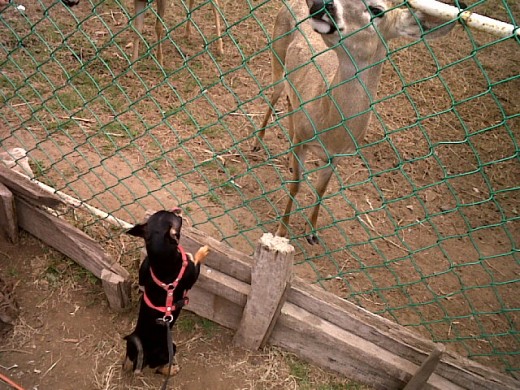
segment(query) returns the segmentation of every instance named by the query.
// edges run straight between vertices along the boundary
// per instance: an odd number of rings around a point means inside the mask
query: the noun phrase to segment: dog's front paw
[[[194,262],[196,265],[200,263],[201,264],[202,264],[207,256],[208,256],[209,252],[210,251],[208,246],[206,245],[202,247],[196,252]]]
[[[156,372],[163,375],[168,376],[166,375],[173,376],[174,376],[178,374],[180,370],[180,366],[177,364],[173,364],[171,367],[167,364],[156,369]]]

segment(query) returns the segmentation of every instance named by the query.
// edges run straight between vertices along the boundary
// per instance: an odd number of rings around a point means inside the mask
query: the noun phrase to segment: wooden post
[[[130,307],[131,284],[129,280],[126,280],[121,276],[107,269],[102,269],[100,277],[103,288],[107,298],[110,308],[116,311],[122,311]]]
[[[15,204],[14,197],[11,191],[4,185],[0,181],[0,230],[4,230],[8,238],[12,243],[16,244],[18,241],[18,226],[17,222]]]
[[[286,238],[276,237],[268,233],[262,236],[256,249],[251,274],[251,288],[238,329],[234,337],[234,344],[253,350],[263,347],[269,338],[286,298],[286,293],[290,284],[294,254],[294,249]]]
[[[20,227],[65,255],[104,281],[103,285],[107,294],[110,306],[121,309],[127,306],[130,301],[129,292],[130,275],[127,270],[105,253],[101,245],[83,232],[57,217],[49,214],[42,210],[35,207],[20,197],[15,197],[15,201],[18,221]],[[101,277],[105,270],[105,280]]]
[[[439,363],[443,354],[447,348],[442,344],[436,344],[435,348],[428,357],[422,364],[404,388],[403,390],[420,390],[424,388],[428,380],[435,370]]]

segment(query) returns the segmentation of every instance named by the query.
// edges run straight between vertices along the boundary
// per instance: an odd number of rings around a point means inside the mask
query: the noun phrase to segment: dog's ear
[[[157,212],[156,210],[147,209],[145,212],[144,218],[143,219],[142,224],[145,224],[149,219],[149,218]]]
[[[155,214],[157,212],[153,210],[146,210],[143,220],[140,224],[136,224],[134,227],[127,231],[127,235],[128,234],[138,237],[144,238],[144,235],[147,223],[151,216]]]
[[[144,238],[146,226],[146,223],[141,223],[143,224],[137,224],[126,232],[128,234],[133,236],[138,237]]]

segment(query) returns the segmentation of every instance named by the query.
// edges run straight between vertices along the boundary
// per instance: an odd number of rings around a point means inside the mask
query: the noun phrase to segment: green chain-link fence
[[[146,209],[182,207],[190,224],[250,254],[263,231],[274,231],[287,200],[287,162],[289,145],[283,102],[268,129],[264,151],[251,152],[267,102],[271,85],[269,57],[270,32],[282,0],[220,0],[218,10],[223,26],[224,55],[218,56],[212,8],[213,1],[199,0],[189,14],[186,0],[170,0],[165,16],[164,67],[157,64],[152,16],[154,3],[148,5],[140,59],[131,62],[133,5],[127,0],[83,0],[72,10],[53,0],[14,3],[0,12],[0,148],[2,153],[14,147],[26,148],[37,179],[126,221],[138,222]],[[450,36],[433,43],[401,41],[391,44],[367,136],[355,154],[344,156],[323,201],[318,230],[321,245],[309,246],[303,238],[309,208],[314,204],[313,178],[319,169],[311,157],[291,221],[290,237],[297,250],[296,273],[359,305],[446,344],[458,352],[518,376],[519,367],[519,224],[520,57],[518,36],[499,39],[458,25]],[[470,10],[517,25],[520,9],[517,2],[482,0],[470,3]],[[98,238],[106,243],[119,240],[120,229],[105,229]],[[195,23],[190,38],[184,36],[187,17]],[[88,230],[100,222],[88,219],[81,225]]]

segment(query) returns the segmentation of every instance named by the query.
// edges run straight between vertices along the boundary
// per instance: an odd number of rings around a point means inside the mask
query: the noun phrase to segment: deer
[[[144,12],[145,8],[148,3],[148,0],[134,0],[134,7],[135,17],[134,28],[136,31],[136,35],[133,42],[133,49],[132,62],[136,62],[139,57],[139,45],[141,38],[141,34],[144,24]],[[163,53],[162,49],[163,29],[162,22],[168,0],[156,0],[157,4],[157,16],[155,24],[155,30],[157,41],[157,60],[162,67],[163,64]],[[221,28],[219,14],[219,4],[218,0],[212,0],[214,17],[216,28],[216,33],[219,38],[217,40],[217,54],[222,57],[223,54],[223,42],[221,36]],[[186,26],[185,35],[187,39],[191,34],[191,27],[192,23],[189,19]],[[194,0],[189,0],[189,10],[193,9]]]
[[[387,55],[387,42],[398,37],[434,39],[446,35],[455,25],[454,21],[447,23],[424,13],[406,8],[393,8],[389,0],[294,0],[281,6],[275,21],[272,38],[271,58],[273,91],[261,126],[253,145],[253,153],[261,150],[266,129],[276,103],[283,94],[288,98],[288,131],[290,140],[289,171],[292,177],[288,184],[289,198],[276,232],[277,236],[286,237],[294,200],[299,191],[307,153],[312,152],[322,162],[314,188],[316,192],[316,202],[311,212],[305,234],[307,242],[312,245],[319,243],[316,233],[321,200],[326,190],[340,155],[355,152],[358,144],[365,138],[371,115],[371,104],[375,99],[380,81],[384,59]]]
[[[134,27],[136,34],[132,45],[133,47],[132,62],[136,62],[139,57],[139,44],[141,39],[141,35],[144,25],[144,10],[149,1],[147,0],[134,0],[134,8],[135,18]],[[167,0],[157,0],[157,16],[155,25],[155,29],[157,40],[157,59],[160,65],[163,66],[163,54],[162,47],[163,29],[162,22],[166,7]],[[218,8],[220,8],[218,0],[212,0],[213,10],[216,28],[216,33],[219,38],[217,40],[217,54],[222,57],[223,54],[223,43],[221,35],[221,28]],[[80,3],[80,0],[62,0],[65,5],[72,8]],[[189,19],[186,26],[185,34],[186,38],[189,38],[191,34],[191,27],[192,23]],[[193,8],[194,0],[189,0],[189,7],[190,12]]]

